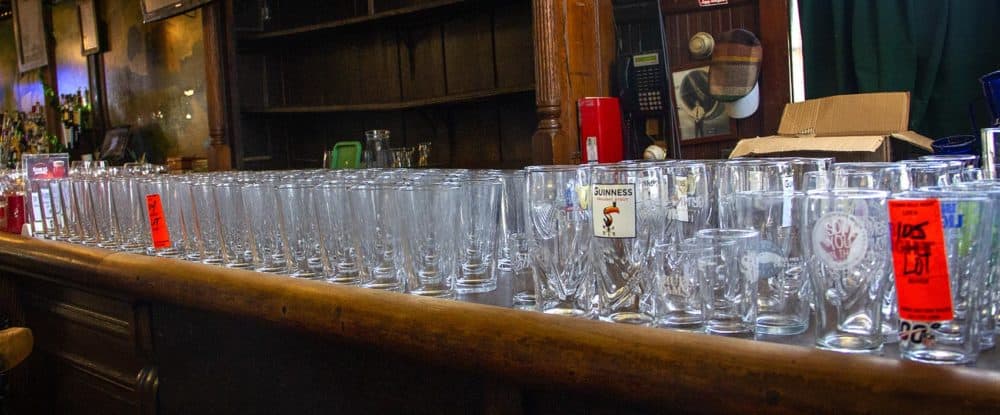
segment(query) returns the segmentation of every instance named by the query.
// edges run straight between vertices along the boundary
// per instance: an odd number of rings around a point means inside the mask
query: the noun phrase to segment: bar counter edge
[[[755,413],[930,413],[990,413],[1000,409],[1000,373],[976,368],[934,366],[873,356],[839,354],[809,348],[574,319],[479,304],[414,296],[268,275],[168,259],[112,252],[107,250],[0,234],[0,279],[17,285],[36,280],[91,289],[145,303],[168,304],[237,318],[357,346],[389,350],[430,369],[441,368],[489,375],[515,388],[540,389],[569,396],[590,396],[647,412],[730,412],[750,410]],[[7,290],[5,296],[16,295],[17,290]]]

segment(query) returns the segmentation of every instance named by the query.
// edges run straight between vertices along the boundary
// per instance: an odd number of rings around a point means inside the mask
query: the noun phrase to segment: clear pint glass
[[[233,181],[218,183],[214,189],[215,203],[217,207],[223,260],[225,266],[232,268],[251,268],[252,264],[248,219],[245,210],[241,188],[241,184]]]
[[[756,249],[759,279],[758,284],[756,330],[757,334],[792,335],[804,332],[808,326],[810,311],[808,293],[808,278],[804,271],[800,237],[802,205],[806,196],[800,192],[740,192],[733,195],[736,215],[735,226],[742,229],[751,229],[760,232],[760,239]]]
[[[986,273],[981,272],[989,266],[993,237],[993,215],[989,197],[966,192],[914,191],[901,194],[889,203],[937,201],[940,217],[930,221],[926,215],[913,218],[892,218],[891,228],[894,235],[894,255],[900,314],[900,353],[905,359],[942,364],[962,364],[975,362],[981,347],[982,304],[986,299]],[[943,248],[945,267],[934,267],[935,248]],[[934,238],[935,232],[940,232],[942,239]]]
[[[394,226],[398,222],[394,220],[392,207],[394,192],[393,188],[394,184],[384,183],[374,180],[360,182],[349,190],[349,200],[354,221],[352,235],[363,259],[362,278],[362,287],[401,292],[405,291],[405,273],[403,267],[404,256],[401,242],[400,229]]]
[[[593,237],[591,241],[591,259],[596,272],[599,307],[598,311],[600,319],[613,322],[646,325],[652,324],[655,318],[657,297],[653,249],[657,242],[662,239],[667,212],[659,167],[641,164],[596,166],[592,170],[591,200],[593,228]]]
[[[808,193],[803,216],[802,245],[808,275],[811,280],[815,305],[814,322],[817,347],[841,352],[868,353],[880,350],[883,344],[882,321],[882,305],[890,275],[891,261],[889,246],[888,213],[886,203],[888,192],[872,190],[835,189],[830,191]]]
[[[396,212],[394,216],[404,228],[406,258],[407,292],[416,295],[447,298],[455,296],[454,288],[459,261],[457,241],[460,234],[452,222],[445,220],[413,220],[415,212],[431,212],[439,218],[451,218],[457,215],[462,197],[463,189],[457,182],[446,182],[412,184],[396,188],[397,196]]]
[[[590,168],[583,166],[535,166],[527,168],[530,233],[535,250],[530,258],[536,277],[536,306],[538,310],[547,313],[583,317],[593,316],[592,298],[594,294],[594,280],[589,268],[590,242],[594,233],[591,220]]]
[[[321,239],[327,259],[326,280],[333,283],[349,285],[357,285],[361,283],[361,260],[354,236],[351,234],[354,217],[350,211],[349,200],[350,182],[342,179],[336,179],[325,182],[317,187],[316,192],[317,215],[320,228]],[[407,213],[408,218],[412,218],[412,213]]]
[[[288,275],[296,278],[313,279],[322,279],[326,261],[320,242],[320,235],[314,200],[315,184],[307,179],[293,179],[282,184],[277,187],[277,203],[281,226],[282,242]]]
[[[701,284],[703,297],[705,302],[705,317],[706,333],[737,337],[753,337],[756,320],[758,274],[757,259],[757,248],[760,239],[758,231],[743,229],[705,229],[695,233],[698,243],[708,248],[699,259],[698,266],[704,269],[704,279]]]

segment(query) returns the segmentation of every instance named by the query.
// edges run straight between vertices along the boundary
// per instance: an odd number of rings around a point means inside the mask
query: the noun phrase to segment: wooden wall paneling
[[[268,87],[263,91],[257,91],[266,97],[267,107],[276,107],[288,105],[285,96],[283,76],[284,58],[284,54],[267,54],[265,60],[265,80]],[[244,93],[251,93],[251,91],[245,91]]]
[[[477,8],[456,16],[445,23],[444,32],[445,70],[448,95],[468,92],[489,90],[495,88],[492,16],[490,11]]]
[[[396,31],[375,29],[366,32],[359,38],[356,44],[358,69],[353,73],[360,77],[357,82],[361,85],[360,93],[364,103],[376,103],[397,102],[401,99],[400,83],[399,58]]]
[[[531,138],[535,128],[534,111],[534,94],[526,93],[498,98],[499,116],[500,145],[502,160],[504,168],[520,168],[532,163]]]
[[[407,146],[413,146],[422,142],[431,142],[432,146],[430,164],[437,166],[447,166],[451,164],[451,153],[450,130],[448,123],[448,109],[441,107],[432,107],[402,111],[405,128],[405,141]]]
[[[308,1],[294,0],[270,0],[269,5],[272,9],[271,15],[275,16],[274,21],[269,29],[284,29],[321,23],[333,20],[362,16],[367,14],[367,0]]]
[[[286,101],[285,105],[292,106],[318,106],[324,104],[324,87],[319,86],[322,82],[326,82],[326,78],[334,75],[326,73],[320,62],[326,61],[325,57],[330,53],[330,49],[321,45],[315,45],[315,47],[296,47],[285,51],[283,63],[283,76],[284,94]]]
[[[534,83],[534,55],[525,51],[531,50],[532,44],[531,30],[532,20],[530,5],[524,2],[512,2],[497,5],[494,22],[495,55],[497,84],[497,88],[516,87],[528,85]]]
[[[433,97],[446,95],[442,30],[441,24],[435,22],[425,24],[406,26],[399,28],[399,64],[401,95],[403,100],[409,100]]]
[[[495,100],[457,105],[451,108],[451,113],[453,129],[451,139],[454,151],[451,158],[452,167],[474,168],[494,166],[501,162],[500,143],[497,104]]]
[[[239,55],[236,60],[236,79],[238,91],[246,91],[240,95],[239,103],[242,108],[264,108],[268,106],[269,101],[267,57],[264,53],[244,53]]]
[[[768,46],[763,49],[764,54],[760,84],[761,90],[768,92],[761,95],[761,106],[763,113],[761,135],[770,135],[776,133],[785,104],[791,101],[790,82],[790,33],[789,24],[790,20],[788,0],[759,0],[759,13],[760,31],[759,36],[763,44]]]
[[[296,114],[286,117],[286,128],[288,132],[288,147],[291,155],[289,168],[317,168],[321,167],[322,153],[325,149],[326,135],[320,117],[330,117],[326,114],[313,114]]]

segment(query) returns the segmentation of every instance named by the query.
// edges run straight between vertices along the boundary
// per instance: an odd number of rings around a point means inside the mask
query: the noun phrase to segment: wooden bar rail
[[[431,372],[441,368],[488,376],[523,398],[525,391],[548,391],[532,398],[583,396],[639,412],[762,413],[996,413],[1000,407],[1000,372],[971,368],[934,366],[871,356],[845,355],[801,347],[580,320],[457,301],[433,299],[287,278],[20,237],[5,235],[0,236],[0,279],[21,287],[35,279],[130,299],[139,304],[167,304],[249,320],[249,326],[274,326],[310,337],[325,338],[358,346],[391,351]],[[494,398],[491,407],[500,412],[544,412],[545,406],[537,403],[503,408],[504,397]],[[6,303],[20,303],[8,289]],[[159,405],[168,405],[161,395]],[[32,376],[54,376],[43,372]],[[232,382],[252,382],[244,378]],[[159,379],[161,389],[167,380]]]

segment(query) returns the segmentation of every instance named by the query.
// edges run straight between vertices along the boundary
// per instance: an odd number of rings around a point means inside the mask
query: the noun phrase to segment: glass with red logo
[[[808,193],[802,220],[804,225],[801,237],[806,269],[813,287],[815,305],[814,322],[817,347],[840,352],[855,353],[870,353],[880,351],[883,344],[881,304],[890,280],[891,264],[887,204],[888,192],[878,190],[837,189],[829,191],[816,191]]]

